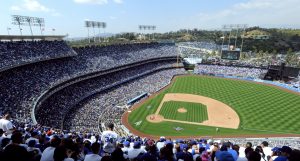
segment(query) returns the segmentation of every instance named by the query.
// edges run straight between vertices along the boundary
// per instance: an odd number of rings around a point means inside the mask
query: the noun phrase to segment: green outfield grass
[[[129,123],[136,129],[147,134],[162,136],[174,136],[217,135],[221,135],[258,134],[300,134],[300,123],[299,119],[300,113],[300,97],[299,95],[287,92],[274,87],[243,81],[211,77],[189,76],[184,77],[178,77],[174,83],[167,89],[163,91],[155,97],[148,100],[139,108],[131,112],[128,119]],[[220,101],[232,107],[238,114],[240,118],[240,122],[239,129],[233,129],[219,128],[219,132],[216,133],[215,127],[169,122],[151,123],[146,120],[146,116],[150,114],[154,114],[165,93],[184,93],[200,95],[212,98]],[[183,130],[175,132],[174,127],[181,127]],[[142,120],[142,125],[136,126],[134,123]]]
[[[161,115],[165,118],[168,119],[184,121],[195,122],[200,123],[208,119],[206,106],[202,104],[198,103],[185,102],[173,101],[167,101],[169,102],[164,102],[161,109],[159,113]],[[184,108],[188,111],[186,113],[182,113],[178,112],[179,107],[180,108]]]

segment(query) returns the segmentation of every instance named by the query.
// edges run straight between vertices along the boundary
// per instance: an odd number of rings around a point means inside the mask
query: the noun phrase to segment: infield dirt
[[[147,116],[150,118],[154,118],[151,120],[147,119],[148,121],[153,122],[158,122],[165,121],[181,123],[197,125],[202,125],[220,127],[236,129],[239,127],[240,120],[238,114],[229,106],[217,100],[211,98],[198,95],[189,94],[173,93],[169,93],[164,95],[164,97],[156,111],[154,115],[149,115],[153,117],[151,117]],[[208,116],[208,120],[201,122],[203,123],[195,122],[184,121],[178,120],[166,119],[160,116],[159,113],[161,109],[163,106],[164,102],[168,102],[166,101],[178,101],[185,102],[200,103],[204,105],[206,105],[207,109]],[[154,119],[159,119],[159,121]]]

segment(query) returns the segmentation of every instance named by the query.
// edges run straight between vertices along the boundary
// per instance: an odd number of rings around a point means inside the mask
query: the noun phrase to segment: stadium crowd
[[[39,61],[61,57],[71,56],[75,56],[76,54],[66,43],[65,41],[10,41],[8,42],[0,41],[0,72],[2,68],[4,68],[11,67],[26,63],[30,63]]]
[[[61,126],[63,119],[65,115],[70,113],[69,110],[81,100],[86,97],[95,93],[98,93],[104,90],[115,86],[119,84],[122,86],[122,83],[156,70],[172,67],[172,65],[177,61],[173,60],[171,61],[165,61],[147,64],[142,65],[112,73],[111,73],[94,78],[85,80],[71,85],[53,94],[48,98],[40,105],[38,110],[35,111],[37,120],[40,124],[45,125],[50,125],[58,128]],[[117,102],[118,99],[110,101],[113,102]],[[57,113],[57,109],[61,110]]]
[[[10,121],[10,114],[6,112],[4,116],[0,121],[0,157],[2,161],[299,161],[300,157],[300,150],[285,145],[275,146],[269,143],[267,139],[258,144],[254,144],[245,140],[243,143],[226,139],[216,140],[202,138],[198,139],[172,139],[161,137],[157,140],[146,138],[142,138],[138,136],[129,136],[123,137],[118,135],[115,131],[114,123],[105,123],[107,129],[101,134],[96,134],[64,131],[43,127],[38,125],[34,126],[26,125],[18,127],[13,127]],[[291,140],[293,143],[297,140]]]
[[[97,94],[86,100],[79,103],[72,111],[68,112],[67,118],[64,122],[64,129],[70,129],[74,131],[86,131],[95,133],[99,131],[98,129],[98,125],[102,125],[107,121],[113,122],[118,128],[117,129],[118,133],[123,136],[127,133],[123,131],[121,127],[121,115],[127,110],[126,106],[128,101],[133,98],[143,93],[153,94],[167,85],[168,85],[173,76],[182,74],[186,74],[184,69],[166,69],[150,74],[145,75],[133,81],[123,84],[119,86],[114,89]],[[104,127],[100,126],[100,129],[104,129]]]
[[[20,120],[30,122],[30,110],[31,112],[33,102],[43,93],[52,87],[70,79],[93,72],[101,71],[127,64],[141,61],[153,58],[172,56],[176,56],[176,50],[175,45],[150,43],[152,44],[129,44],[99,47],[74,48],[74,50],[78,52],[78,55],[72,57],[57,59],[31,64],[1,72],[0,73],[0,84],[1,88],[0,97],[0,115],[5,109],[9,109],[16,120]]]
[[[185,46],[195,48],[205,49],[208,50],[214,50],[218,49],[218,45],[215,43],[213,42],[203,41],[201,42],[181,42],[177,44],[180,46]]]
[[[262,74],[266,74],[267,72],[267,70],[266,69],[254,68],[243,67],[227,66],[211,65],[197,64],[195,68],[194,73],[197,74],[210,75],[208,74],[216,75],[220,75],[235,76],[246,77],[255,78],[259,78]]]

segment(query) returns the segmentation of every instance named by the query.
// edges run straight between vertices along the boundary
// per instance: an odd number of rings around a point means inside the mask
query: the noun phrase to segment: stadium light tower
[[[156,28],[156,26],[150,25],[139,25],[138,27],[140,31],[141,33],[142,31],[142,36],[143,34],[142,30],[143,31],[145,31],[145,35],[146,35],[146,31],[154,31]],[[151,35],[149,35],[149,39],[151,39]],[[152,36],[153,38],[154,40],[154,35]],[[147,37],[145,36],[144,36],[145,38]]]
[[[97,27],[97,22],[95,21],[90,22],[92,23],[92,25],[94,37],[93,38],[95,43],[96,36],[95,33],[95,27]]]
[[[104,22],[103,21],[102,27],[104,31],[104,35],[106,33],[105,30],[107,26],[108,25]],[[104,40],[105,42],[105,38],[104,36]],[[109,40],[108,38],[107,41]]]
[[[97,27],[99,30],[99,34],[98,39],[99,37],[99,42],[101,42],[100,35],[100,30],[101,28],[105,29],[106,27],[106,23],[104,22],[95,22],[97,23]]]
[[[90,44],[89,29],[91,26],[93,29],[94,38],[94,42],[96,41],[95,28],[98,28],[99,30],[99,43],[100,41],[100,30],[101,28],[105,29],[106,27],[106,23],[104,22],[93,21],[85,20],[85,27],[86,27],[88,31],[88,36],[89,42]]]
[[[44,19],[42,18],[34,17],[24,16],[16,15],[12,15],[12,22],[13,20],[12,24],[17,25],[18,25],[20,30],[20,34],[22,35],[22,30],[21,25],[24,26],[22,25],[27,26],[29,26],[31,34],[33,37],[33,33],[32,26],[39,26],[41,31],[41,35],[42,33],[42,29],[41,29],[45,24]]]
[[[101,22],[97,22],[97,27],[99,30],[98,37],[98,41],[101,42],[100,37],[100,29],[102,25],[102,23]]]
[[[25,20],[28,24],[30,28],[31,35],[33,36],[32,27],[31,27],[33,19],[31,18],[33,17],[25,17]]]
[[[21,25],[23,25],[23,23],[21,19],[21,16],[17,15],[12,15],[12,22],[13,20],[12,24],[20,26],[19,27],[20,34],[22,37],[22,32]]]
[[[87,28],[88,34],[88,40],[90,44],[89,28],[91,27],[91,22],[90,24],[91,21],[86,20],[85,23],[85,27]]]
[[[42,36],[43,34],[42,26],[43,28],[45,26],[45,22],[43,18],[34,18],[33,22],[34,21],[33,25],[34,23],[35,26],[39,26],[41,34]]]

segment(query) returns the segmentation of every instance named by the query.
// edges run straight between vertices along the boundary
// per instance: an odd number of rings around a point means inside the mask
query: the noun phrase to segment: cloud
[[[39,12],[39,11],[44,12],[48,12],[52,9],[50,9],[40,3],[36,0],[24,0],[24,2],[23,6],[26,10],[30,11]]]
[[[119,4],[123,3],[123,0],[113,0],[114,2]]]
[[[74,0],[75,3],[84,4],[96,4],[101,5],[108,4],[109,0]],[[114,3],[121,4],[123,3],[123,0],[112,0]]]
[[[109,3],[108,2],[108,0],[74,0],[75,3],[88,4],[97,4],[101,5]]]
[[[230,24],[234,23],[243,24],[248,24],[251,26],[257,25],[267,27],[266,24],[270,27],[277,27],[277,25],[288,24],[295,24],[295,26],[299,26],[300,24],[297,20],[300,18],[299,14],[300,6],[300,1],[298,0],[248,0],[247,2],[237,3],[223,10],[213,11],[205,13],[201,13],[194,17],[200,21],[198,22],[207,26],[212,26],[216,27],[217,26],[221,27],[224,24]]]
[[[11,9],[13,11],[21,11],[22,9],[18,6],[11,6],[10,10]]]
[[[42,12],[51,13],[52,16],[61,16],[61,14],[55,11],[57,10],[53,9],[47,7],[43,5],[39,2],[36,0],[23,0],[23,3],[19,5],[17,5],[11,6],[10,10],[15,11],[23,11],[38,12]]]

